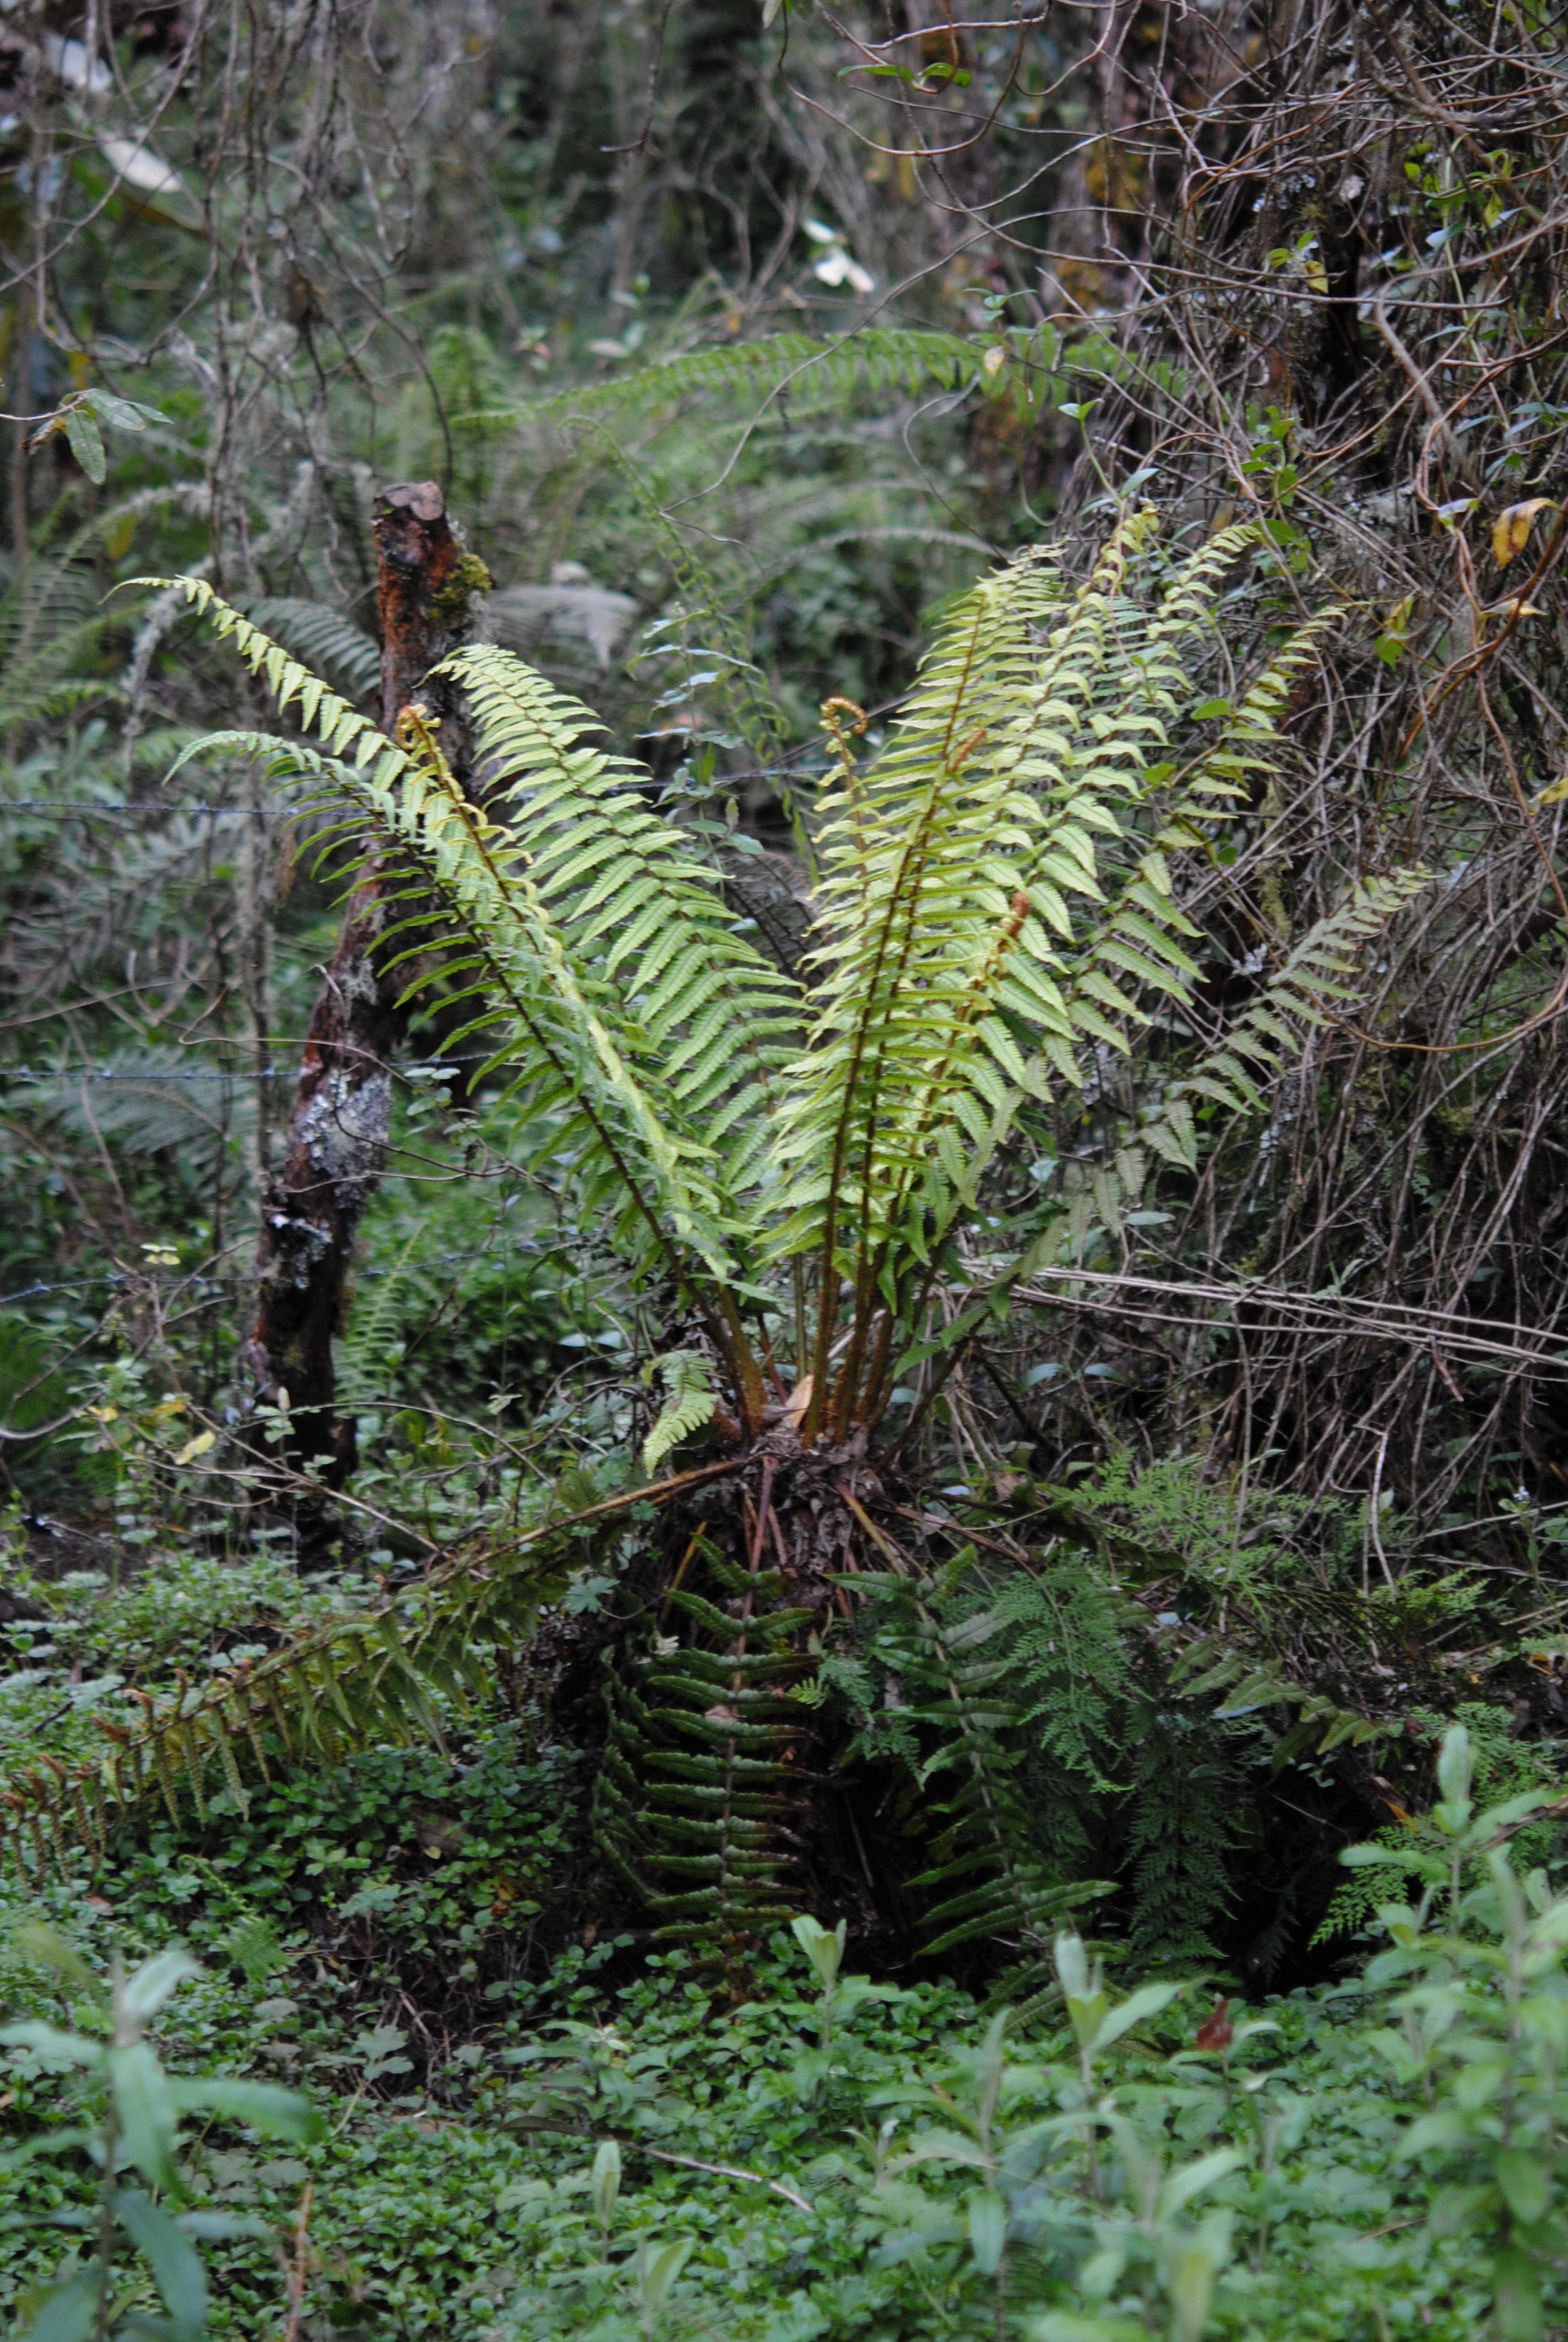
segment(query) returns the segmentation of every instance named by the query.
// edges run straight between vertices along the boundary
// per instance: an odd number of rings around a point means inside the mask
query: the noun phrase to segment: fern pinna
[[[1233,527],[1175,559],[1148,510],[1124,514],[1087,578],[1075,583],[1051,551],[1028,551],[978,584],[946,616],[897,721],[870,751],[860,710],[829,702],[827,776],[807,819],[816,919],[798,978],[761,950],[700,830],[660,811],[647,774],[594,745],[591,715],[507,651],[467,646],[443,671],[466,698],[484,807],[464,796],[424,709],[405,708],[392,739],[199,579],[179,587],[270,688],[297,736],[223,734],[211,740],[316,785],[407,872],[410,946],[427,981],[433,926],[490,1074],[524,1094],[583,1217],[611,1231],[627,1277],[680,1334],[653,1362],[665,1397],[643,1451],[654,1517],[644,1574],[613,1646],[612,1726],[599,1801],[604,1844],[674,1927],[737,1943],[790,1893],[813,1892],[811,1808],[833,1751],[804,1686],[824,1623],[859,1603],[855,1574],[882,1569],[876,1519],[910,1446],[882,1433],[901,1374],[946,1350],[1041,1256],[1039,1244],[966,1266],[987,1171],[1029,1116],[1134,1053],[1140,1034],[1193,1002],[1205,942],[1180,901],[1183,862],[1211,855],[1237,819],[1321,620],[1290,636],[1199,743],[1171,752],[1185,716],[1190,658],[1256,531]],[[1194,1101],[1221,1093],[1238,1112],[1262,1103],[1252,1077],[1290,1046],[1349,968],[1343,947],[1365,940],[1418,883],[1403,877],[1353,893],[1333,934],[1311,938],[1183,1086],[1179,1065],[1146,1087],[1141,1121],[1093,1166],[1093,1206],[1105,1223],[1139,1195],[1152,1160],[1194,1162]],[[999,1924],[1000,1907],[955,1837],[927,1878],[953,1927]],[[714,1504],[697,1525],[666,1501],[696,1441],[714,1444]]]

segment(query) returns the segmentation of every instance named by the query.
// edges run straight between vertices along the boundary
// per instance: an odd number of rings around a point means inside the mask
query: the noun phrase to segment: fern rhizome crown
[[[660,811],[647,774],[594,746],[591,714],[504,650],[465,647],[443,670],[466,697],[484,807],[463,794],[421,709],[406,709],[392,739],[199,579],[181,588],[295,720],[297,738],[221,733],[200,746],[260,756],[345,803],[407,887],[409,951],[425,981],[435,933],[491,1062],[549,1126],[551,1161],[676,1333],[647,1370],[664,1402],[642,1452],[654,1521],[634,1623],[618,1628],[595,1811],[604,1848],[670,1929],[733,1946],[812,1886],[813,1807],[825,1757],[818,1656],[829,1630],[852,1630],[857,1579],[907,1578],[910,1629],[937,1676],[963,1789],[941,1823],[940,1938],[1001,1928],[1038,1943],[1069,1888],[1019,1858],[996,1767],[1000,1726],[944,1644],[916,1541],[889,1502],[911,1435],[880,1436],[903,1377],[921,1367],[923,1413],[967,1328],[1034,1267],[1078,1256],[1096,1226],[1117,1235],[1158,1161],[1195,1169],[1197,1109],[1257,1109],[1258,1086],[1353,976],[1353,953],[1421,883],[1418,873],[1353,886],[1216,1041],[1154,1064],[1138,1041],[1193,1002],[1202,935],[1177,900],[1183,859],[1213,856],[1267,766],[1284,701],[1327,618],[1294,631],[1241,690],[1189,721],[1193,656],[1255,532],[1233,527],[1175,559],[1148,511],[1124,515],[1084,583],[1047,549],[1021,555],[953,606],[886,742],[870,754],[859,709],[827,703],[828,773],[808,824],[814,925],[798,973],[771,960],[697,833]],[[387,1728],[386,1681],[419,1676],[422,1648],[456,1664],[441,1607],[525,1624],[537,1606],[498,1594],[547,1549],[535,1536],[519,1552],[449,1568],[406,1635],[394,1612],[305,1658],[295,1737]],[[999,1257],[982,1205],[987,1167],[1054,1104],[1134,1058],[1143,1067],[1091,1173],[1014,1258]],[[288,1675],[287,1655],[270,1660],[266,1696],[234,1682],[181,1701],[110,1758],[105,1779],[122,1797],[260,1746]]]

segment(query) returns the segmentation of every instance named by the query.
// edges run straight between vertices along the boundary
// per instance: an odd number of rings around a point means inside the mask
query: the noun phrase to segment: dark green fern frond
[[[799,1902],[793,1825],[810,1774],[804,1760],[814,1727],[810,1705],[794,1697],[815,1670],[801,1639],[817,1613],[785,1605],[782,1573],[741,1568],[704,1537],[694,1544],[708,1588],[675,1585],[666,1604],[686,1630],[682,1637],[658,1633],[642,1652],[622,1655],[607,1682],[609,1737],[594,1795],[594,1828],[604,1852],[649,1907],[664,1940],[686,1943],[701,1960],[733,1967]]]
[[[268,1777],[270,1767],[315,1759],[330,1763],[378,1740],[440,1739],[443,1707],[461,1706],[484,1691],[491,1651],[519,1648],[536,1626],[541,1610],[567,1589],[573,1529],[678,1495],[694,1476],[683,1476],[604,1500],[576,1515],[541,1523],[504,1546],[492,1546],[438,1565],[415,1585],[289,1637],[273,1652],[199,1686],[180,1682],[172,1694],[131,1693],[141,1716],[135,1725],[103,1723],[111,1748],[98,1764],[69,1766],[47,1757],[0,1788],[0,1839],[25,1871],[38,1875],[66,1863],[71,1844],[85,1845],[101,1861],[114,1823],[160,1797],[177,1823],[183,1797],[201,1815],[208,1789],[222,1783],[244,1809],[251,1780]]]
[[[1138,1736],[1128,1848],[1132,1858],[1134,1897],[1129,1949],[1141,1965],[1182,1969],[1211,1963],[1215,1954],[1208,1933],[1231,1899],[1226,1857],[1234,1841],[1235,1780],[1213,1729],[1203,1717],[1151,1706],[1144,1713]]]
[[[857,1576],[854,1584],[877,1600],[882,1610],[874,1646],[899,1677],[909,1724],[924,1744],[919,1783],[932,1795],[934,1860],[912,1884],[934,1898],[925,1915],[926,1951],[934,1957],[971,1943],[999,1941],[1013,1957],[1001,1989],[1038,1989],[1049,1977],[1052,1944],[1064,1918],[1113,1889],[1106,1882],[1065,1878],[1051,1849],[1041,1845],[1021,1777],[1029,1748],[1022,1708],[1015,1698],[1010,1617],[1004,1611],[959,1593],[974,1548],[964,1548],[939,1577]]]
[[[380,650],[375,640],[332,606],[297,597],[280,596],[257,600],[245,606],[245,615],[259,627],[274,636],[299,659],[326,676],[356,699],[365,699],[375,693],[380,675]]]

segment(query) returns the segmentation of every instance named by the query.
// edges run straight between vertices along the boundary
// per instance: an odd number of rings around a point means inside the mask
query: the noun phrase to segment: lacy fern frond
[[[855,1581],[882,1609],[873,1646],[901,1682],[905,1724],[921,1740],[920,1782],[933,1812],[932,1862],[911,1884],[932,1897],[924,1920],[928,1957],[1001,1937],[1015,1957],[998,1990],[1038,1989],[1049,1977],[1051,1945],[1064,1918],[1114,1890],[1107,1881],[1066,1879],[1049,1848],[1040,1845],[1020,1776],[1029,1747],[1014,1685],[1012,1618],[960,1589],[974,1553],[967,1547],[936,1577],[890,1575]]]
[[[35,558],[24,565],[0,599],[0,736],[65,713],[87,701],[115,696],[116,685],[85,671],[108,621],[99,606],[99,593],[91,566],[81,556],[87,533],[84,533],[52,562]]]
[[[355,1311],[343,1347],[338,1388],[348,1407],[372,1407],[386,1398],[388,1380],[402,1356],[404,1318],[416,1275],[416,1262],[424,1242],[422,1231],[415,1229],[383,1272],[368,1296]]]

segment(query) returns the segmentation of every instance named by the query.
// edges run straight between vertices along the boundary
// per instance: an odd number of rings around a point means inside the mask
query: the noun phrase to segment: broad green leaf
[[[792,1919],[792,1933],[814,1968],[825,1992],[833,1990],[846,1942],[847,1924],[842,1917],[834,1930],[826,1929],[810,1915],[800,1915]]]
[[[594,2156],[591,2177],[595,2216],[600,2227],[607,2232],[611,2227],[621,2184],[622,2164],[618,2143],[613,2138],[602,2141]]]
[[[1098,2048],[1108,2047],[1133,2027],[1157,2014],[1177,1997],[1182,1988],[1179,1985],[1160,1985],[1144,1987],[1109,2012],[1101,2023],[1094,2046]]]
[[[976,2189],[968,2196],[966,2206],[967,2227],[972,2258],[982,2276],[994,2277],[1001,2262],[1005,2247],[1007,2226],[1007,2207],[1004,2198],[993,2189]]]
[[[1237,2148],[1216,2149],[1172,2173],[1162,2188],[1159,2202],[1159,2217],[1162,2221],[1173,2220],[1199,2195],[1244,2165],[1246,2158]]]
[[[1462,2147],[1469,2143],[1473,2135],[1470,2127],[1457,2113],[1448,2110],[1439,2110],[1417,2118],[1408,2128],[1399,2149],[1401,2157]]]
[[[172,2320],[187,2333],[195,2336],[205,2324],[208,2297],[207,2284],[201,2260],[191,2242],[168,2215],[139,2191],[126,2189],[116,2194],[114,2205],[121,2221],[147,2262]]]
[[[18,2330],[17,2342],[85,2342],[94,2327],[99,2296],[99,2281],[97,2270],[90,2268],[78,2273],[47,2294],[30,2324]]]
[[[1074,1934],[1063,1933],[1057,1937],[1055,1946],[1055,1963],[1058,1978],[1065,1996],[1085,1998],[1089,1988],[1089,1967],[1082,1939]]]
[[[78,1993],[102,1997],[104,1987],[75,1947],[58,1930],[41,1921],[28,1920],[19,1924],[11,1936],[11,1947],[17,1957],[53,1968]]]
[[[63,2031],[43,2021],[29,2020],[0,2027],[0,2046],[15,2047],[30,2050],[51,2060],[92,2068],[103,2065],[106,2053],[105,2045]]]
[[[1229,2223],[1223,2215],[1206,2220],[1198,2234],[1181,2242],[1167,2263],[1166,2280],[1172,2305],[1171,2342],[1200,2342],[1210,2322],[1216,2277],[1229,2257]]]
[[[1503,2342],[1540,2342],[1544,2325],[1540,2267],[1532,2256],[1519,2248],[1507,2248],[1498,2254],[1493,2264],[1493,2298],[1497,2327]]]
[[[276,2085],[218,2077],[192,2079],[168,2077],[165,2087],[176,2113],[205,2112],[255,2129],[263,2135],[307,2145],[324,2136],[324,2118],[302,2095]]]
[[[173,2158],[178,2115],[160,2064],[149,2045],[138,2042],[109,2052],[107,2065],[118,2117],[122,2147],[151,2187],[169,2189],[179,2184]]]
[[[97,2132],[78,2127],[68,2127],[38,2134],[0,2155],[0,2173],[18,2169],[41,2157],[74,2153],[98,2137]]]
[[[661,2246],[650,2240],[641,2247],[638,2261],[639,2288],[645,2312],[651,2317],[656,2316],[663,2308],[694,2247],[694,2239],[681,2238]]]
[[[1494,2160],[1494,2172],[1498,2187],[1513,2217],[1523,2225],[1532,2226],[1544,2217],[1551,2194],[1551,2175],[1548,2167],[1538,2157],[1520,2148],[1500,2149]]]
[[[125,2017],[138,2032],[149,2023],[183,1981],[199,1972],[198,1963],[180,1947],[174,1947],[154,1957],[131,1974],[121,1988],[118,2004]]]
[[[1457,1815],[1462,1807],[1467,1819],[1473,1777],[1473,1750],[1469,1733],[1463,1725],[1454,1725],[1443,1736],[1439,1755],[1438,1777],[1443,1801]],[[1453,1827],[1463,1827],[1463,1823],[1456,1820]]]
[[[65,408],[62,420],[71,450],[85,475],[95,485],[101,485],[105,479],[107,467],[105,452],[96,419],[88,405],[74,403]]]
[[[149,422],[160,422],[164,419],[158,410],[123,398],[99,386],[95,386],[85,394],[83,401],[103,423],[135,433],[145,431]]]

